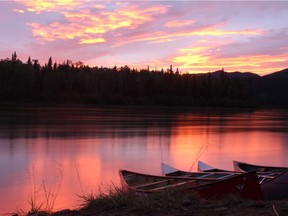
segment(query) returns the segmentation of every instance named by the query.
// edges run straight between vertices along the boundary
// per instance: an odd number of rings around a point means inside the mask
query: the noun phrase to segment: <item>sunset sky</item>
[[[288,67],[288,1],[148,1],[109,1],[81,0],[16,0],[12,1],[0,0],[0,60],[11,56],[12,52],[16,51],[19,58],[25,62],[30,55],[32,59],[38,59],[42,65],[47,62],[49,57],[60,63],[68,59],[74,62],[81,61],[90,66],[122,66],[127,65],[131,67],[145,68],[149,65],[151,69],[167,68],[172,64],[174,68],[178,67],[180,71],[193,73],[214,71],[223,68],[227,71],[249,71],[263,75],[271,73]]]

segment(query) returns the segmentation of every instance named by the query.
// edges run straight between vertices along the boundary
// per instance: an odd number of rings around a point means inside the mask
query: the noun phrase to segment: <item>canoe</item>
[[[178,190],[185,191],[193,193],[197,193],[200,197],[207,198],[220,198],[224,197],[228,195],[238,195],[244,198],[257,200],[262,199],[262,194],[257,177],[256,172],[246,172],[238,175],[234,175],[229,178],[220,179],[218,178],[205,178],[205,176],[199,177],[178,177],[164,176],[152,175],[134,172],[126,170],[120,170],[119,173],[121,183],[123,191],[131,191],[140,194],[146,194],[153,193],[170,190]]]
[[[269,200],[273,200],[288,199],[288,167],[279,167],[267,166],[251,164],[246,163],[237,161],[233,161],[234,170],[237,171],[241,172],[245,172],[256,171],[259,177],[260,184],[262,191],[264,199]]]
[[[205,163],[201,161],[198,161],[198,171],[201,172],[232,172],[229,170],[227,170],[216,168]]]

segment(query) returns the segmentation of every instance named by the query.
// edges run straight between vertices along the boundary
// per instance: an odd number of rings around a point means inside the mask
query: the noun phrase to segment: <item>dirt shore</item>
[[[226,216],[279,216],[288,215],[288,200],[278,201],[257,201],[245,200],[233,197],[228,198],[220,200],[185,199],[180,202],[170,203],[165,202],[165,205],[159,199],[159,203],[145,205],[141,204],[135,205],[135,203],[124,203],[116,204],[112,199],[110,203],[90,203],[86,206],[77,210],[64,210],[53,213],[37,212],[28,215],[37,216],[90,216],[94,215],[101,216]]]

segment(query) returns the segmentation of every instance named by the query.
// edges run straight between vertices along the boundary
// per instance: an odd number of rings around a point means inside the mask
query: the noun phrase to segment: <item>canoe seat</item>
[[[132,179],[136,179],[134,178],[138,176],[134,174],[129,174],[124,176],[125,180],[129,180],[128,181]]]
[[[206,178],[212,175],[214,175],[214,173],[208,173],[208,174],[197,177],[200,178]]]
[[[196,186],[198,186],[197,181],[198,180],[188,180],[190,181],[185,181],[169,185],[155,188],[153,189],[151,189],[151,191],[155,191],[169,189],[177,189],[177,190],[181,189],[190,188]]]
[[[219,179],[223,179],[231,177],[238,174],[232,173],[230,173],[232,174],[226,174],[218,178]]]
[[[209,174],[198,177],[198,179],[202,179],[213,180],[223,179],[234,176],[234,175],[238,175],[234,173],[225,173],[221,175],[220,173],[209,173]]]
[[[282,173],[284,172],[282,171],[274,171],[276,172],[272,171],[270,172],[257,172],[258,175],[263,176],[276,176],[281,174]]]
[[[261,184],[269,180],[269,179],[273,179],[275,177],[267,176],[259,176],[259,183]]]
[[[153,187],[159,185],[161,185],[162,187],[163,183],[166,187],[168,185],[168,181],[170,181],[166,179],[164,180],[152,182],[150,182],[146,183],[148,182],[133,185],[133,188],[138,189],[144,188],[143,189],[146,187]]]
[[[186,186],[190,187],[194,185],[196,186],[197,184],[198,186],[197,181],[198,180],[190,180],[188,181],[182,182],[174,184],[171,186],[178,188],[178,187],[186,185]]]

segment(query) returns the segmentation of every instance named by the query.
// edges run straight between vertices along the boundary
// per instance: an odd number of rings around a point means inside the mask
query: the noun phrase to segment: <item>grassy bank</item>
[[[193,215],[205,216],[211,215],[215,216],[230,215],[235,216],[262,215],[269,216],[288,215],[288,201],[258,201],[246,200],[233,196],[226,197],[222,199],[205,200],[200,198],[195,194],[179,192],[180,191],[167,191],[155,194],[151,194],[146,196],[140,196],[135,194],[122,192],[120,188],[115,187],[107,194],[100,193],[96,195],[93,194],[85,196],[81,196],[82,201],[80,209],[74,210],[63,210],[56,212],[45,212],[45,210],[30,211],[27,215],[40,216],[81,216],[85,215],[114,216],[145,216],[143,215],[155,216],[180,215],[178,216]]]

